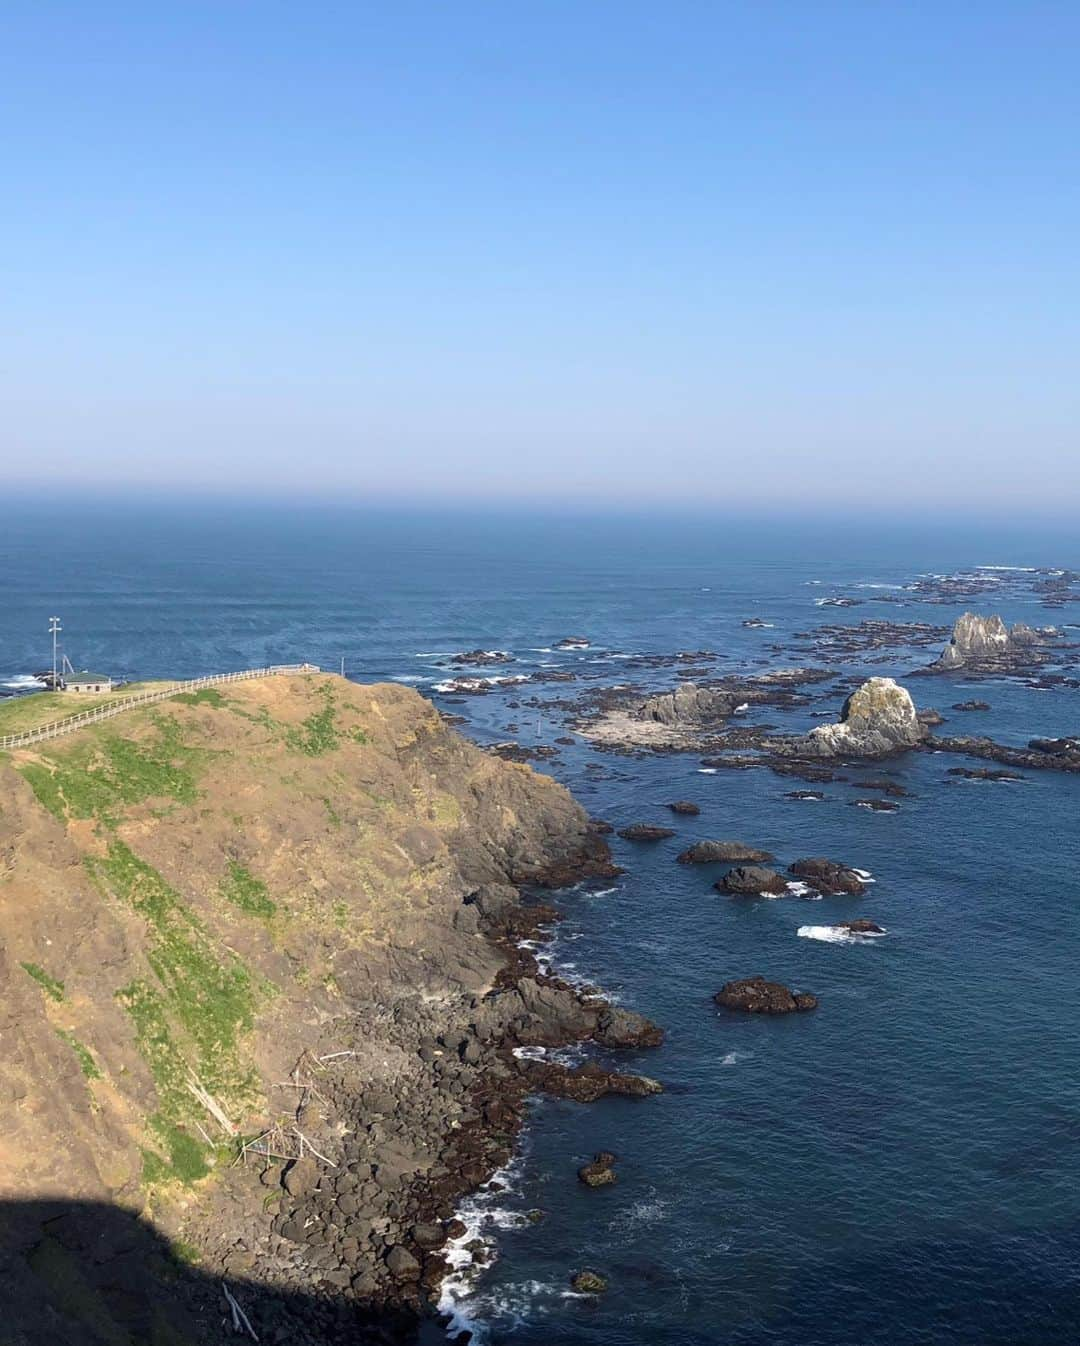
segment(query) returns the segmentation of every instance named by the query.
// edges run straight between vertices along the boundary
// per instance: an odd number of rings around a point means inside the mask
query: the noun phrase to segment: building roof
[[[81,670],[67,676],[66,681],[68,684],[75,683],[90,682],[94,683],[111,682],[112,680],[110,675],[95,673],[88,670]]]

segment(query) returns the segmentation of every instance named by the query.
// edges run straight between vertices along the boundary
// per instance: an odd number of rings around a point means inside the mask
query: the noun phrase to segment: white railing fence
[[[198,690],[223,684],[267,676],[315,673],[322,671],[316,664],[303,663],[290,665],[276,665],[230,673],[219,674],[178,682],[163,688],[112,701],[60,720],[51,722],[21,733],[0,736],[0,750],[22,747],[63,735],[87,724],[106,719],[132,708],[166,700],[180,693]]]

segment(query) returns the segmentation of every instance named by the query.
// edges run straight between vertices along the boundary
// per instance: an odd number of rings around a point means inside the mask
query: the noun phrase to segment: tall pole
[[[57,636],[61,629],[60,620],[57,616],[53,616],[49,618],[50,627],[49,628],[52,635],[52,678],[51,691],[57,691]]]

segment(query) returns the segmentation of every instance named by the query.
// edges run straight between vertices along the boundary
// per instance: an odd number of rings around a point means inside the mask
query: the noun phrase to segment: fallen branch
[[[256,1343],[260,1340],[246,1314],[228,1287],[223,1283],[222,1287],[226,1299],[232,1313],[232,1324],[235,1331],[245,1330]]]

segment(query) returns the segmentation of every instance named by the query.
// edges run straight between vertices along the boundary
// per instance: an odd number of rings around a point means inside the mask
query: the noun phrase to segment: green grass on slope
[[[156,733],[151,741],[139,742],[112,734],[77,742],[71,747],[45,754],[48,762],[27,764],[19,768],[41,803],[61,821],[71,818],[93,818],[114,827],[122,808],[155,797],[168,797],[186,805],[195,802],[198,796],[195,772],[207,751],[183,744],[180,723],[173,718],[157,715],[153,717]]]
[[[242,865],[235,861],[230,861],[226,875],[218,889],[226,901],[248,914],[265,919],[271,918],[276,913],[276,905],[269,896],[266,884],[254,876]]]
[[[64,983],[53,977],[37,964],[30,962],[23,962],[21,966],[41,987],[46,995],[58,1003],[64,999]]]
[[[193,1125],[198,1122],[213,1136],[217,1127],[187,1087],[192,1076],[234,1117],[257,1097],[258,1077],[244,1055],[240,1039],[253,1027],[255,993],[248,970],[234,954],[220,953],[199,921],[157,871],[120,842],[112,842],[104,859],[87,858],[88,869],[101,888],[130,905],[147,923],[150,939],[147,957],[155,977],[135,979],[116,993],[133,1021],[138,1046],[155,1080],[159,1109],[149,1123],[164,1153],[146,1153],[144,1175],[150,1183],[176,1177],[188,1183],[208,1172],[208,1149]]]

